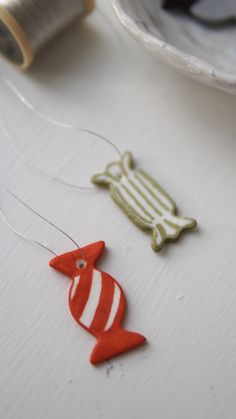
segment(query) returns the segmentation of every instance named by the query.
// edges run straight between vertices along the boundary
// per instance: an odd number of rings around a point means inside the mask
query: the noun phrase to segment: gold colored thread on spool
[[[0,0],[0,52],[12,62],[22,69],[28,68],[31,64],[37,51],[49,40],[61,30],[65,26],[69,24],[74,18],[84,16],[92,12],[95,5],[93,0],[56,0],[42,0],[42,2],[35,0]],[[39,21],[45,13],[44,21]]]

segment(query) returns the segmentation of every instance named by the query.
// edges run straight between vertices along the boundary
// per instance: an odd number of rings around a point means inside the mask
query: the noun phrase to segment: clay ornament
[[[108,164],[104,172],[93,176],[91,180],[95,185],[104,186],[108,188],[113,199],[133,222],[141,229],[150,231],[152,235],[151,247],[155,252],[159,252],[167,241],[176,240],[184,229],[193,229],[198,223],[192,218],[181,217],[176,215],[176,206],[174,202],[158,183],[142,170],[135,170],[132,156],[130,152],[126,152],[123,156],[121,160]]]
[[[73,251],[57,256],[50,261],[49,265],[55,269],[71,278],[72,282],[69,293],[69,306],[73,317],[83,328],[96,337],[97,343],[92,352],[90,358],[90,362],[94,365],[130,350],[142,344],[147,340],[140,334],[124,330],[121,326],[123,317],[125,312],[126,302],[124,293],[117,281],[108,274],[96,268],[95,263],[98,258],[103,252],[105,244],[102,240]]]

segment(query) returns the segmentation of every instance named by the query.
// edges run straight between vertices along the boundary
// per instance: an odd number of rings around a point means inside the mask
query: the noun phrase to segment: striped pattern
[[[154,251],[159,251],[167,240],[176,239],[184,229],[190,229],[196,227],[196,221],[190,218],[180,217],[176,215],[176,207],[174,202],[162,188],[148,175],[142,171],[137,171],[132,168],[132,157],[130,153],[125,153],[121,161],[108,165],[106,171],[102,174],[93,176],[92,181],[98,185],[105,185],[109,187],[113,199],[136,225],[143,229],[152,231],[152,247]],[[122,171],[118,177],[114,176],[115,169]]]
[[[113,278],[107,274],[94,269],[74,278],[70,291],[69,298],[70,309],[74,318],[84,327],[89,330],[92,334],[97,335],[112,328],[116,325],[119,325],[124,313],[124,297],[121,289]]]
[[[90,362],[94,365],[109,359],[115,356],[135,348],[145,342],[145,337],[138,333],[129,331],[122,328],[122,321],[125,310],[126,303],[124,293],[121,287],[110,275],[95,268],[95,263],[104,250],[105,244],[103,241],[99,241],[55,257],[49,263],[52,268],[70,277],[72,281],[69,293],[69,304],[71,312],[75,320],[87,331],[97,338],[97,342],[90,356]]]
[[[123,176],[120,182],[116,187],[113,194],[114,200],[119,194],[119,204],[122,208],[122,200],[127,213],[127,207],[130,216],[136,224],[142,228],[152,230],[153,234],[152,239],[152,249],[158,251],[163,247],[165,240],[176,239],[182,230],[187,228],[191,228],[195,223],[192,219],[182,218],[175,215],[176,208],[174,203],[168,195],[143,172],[139,171],[129,171],[128,176]]]

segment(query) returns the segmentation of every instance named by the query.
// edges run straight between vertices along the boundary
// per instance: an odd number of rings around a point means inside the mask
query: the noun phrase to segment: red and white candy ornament
[[[69,293],[69,305],[71,313],[75,320],[85,329],[97,338],[97,343],[92,352],[90,358],[91,364],[96,364],[128,351],[142,344],[146,341],[145,337],[137,333],[131,332],[123,329],[121,325],[125,311],[126,302],[124,293],[121,287],[115,279],[108,274],[95,267],[95,262],[102,253],[106,244],[102,241],[98,241],[79,249],[63,254],[52,259],[48,264],[53,268],[71,278],[72,282]]]

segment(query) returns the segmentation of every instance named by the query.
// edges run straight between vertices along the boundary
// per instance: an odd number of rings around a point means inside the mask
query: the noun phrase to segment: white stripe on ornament
[[[79,284],[80,276],[81,275],[77,276],[74,278],[72,287],[70,293],[70,299],[73,299],[78,285]]]
[[[106,324],[104,330],[105,331],[106,331],[111,327],[113,323],[119,307],[120,300],[121,294],[120,289],[116,283],[115,284],[114,292],[113,299],[113,300],[110,313]]]
[[[101,293],[102,285],[102,283],[101,272],[94,270],[92,280],[90,292],[88,300],[82,314],[80,318],[80,322],[84,324],[87,328],[90,326],[92,322],[98,306]]]

